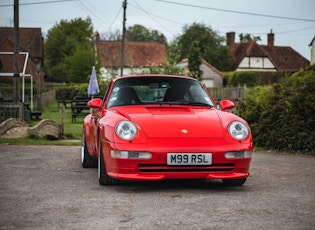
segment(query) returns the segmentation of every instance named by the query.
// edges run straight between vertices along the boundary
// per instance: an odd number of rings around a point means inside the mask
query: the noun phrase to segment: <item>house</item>
[[[230,48],[231,52],[236,60],[232,65],[229,70],[232,71],[256,71],[265,72],[263,71],[272,72],[295,72],[310,65],[310,62],[296,51],[290,47],[286,46],[274,46],[274,35],[271,31],[268,35],[268,45],[263,45],[257,44],[257,42],[253,40],[248,42],[240,43],[235,43],[235,32],[230,32],[226,34],[227,44]]]
[[[25,67],[25,74],[31,74],[34,78],[36,82],[37,70],[38,65],[43,66],[43,39],[41,31],[41,28],[19,28],[19,46],[20,52],[27,53],[29,54],[29,58]],[[4,54],[10,52],[14,52],[14,28],[8,27],[0,27],[0,53],[0,61],[1,59],[0,71],[3,75],[13,73],[14,71],[13,66],[14,60],[12,54]],[[26,55],[22,53],[19,57],[19,73],[23,73],[24,64]],[[44,73],[40,70],[40,76],[42,82],[44,78]]]
[[[314,37],[310,43],[309,45],[311,48],[311,62],[310,60],[311,65],[315,64],[315,35]]]
[[[208,88],[215,87],[223,87],[223,82],[224,74],[218,70],[206,61],[203,59],[201,59],[202,62],[200,66],[200,69],[203,73],[203,79],[202,81],[204,85]],[[186,75],[189,71],[188,66],[188,58],[184,58],[186,59],[181,60],[177,65],[184,68],[184,72]]]
[[[159,65],[166,60],[167,56],[166,49],[165,40],[163,35],[161,35],[159,41],[155,42],[144,42],[126,41],[124,44],[124,58],[123,75],[138,74],[148,70],[151,65]],[[121,75],[121,53],[122,41],[110,41],[100,40],[100,37],[98,33],[96,33],[96,49],[101,59],[102,68],[100,72],[105,72],[109,73],[113,77]]]

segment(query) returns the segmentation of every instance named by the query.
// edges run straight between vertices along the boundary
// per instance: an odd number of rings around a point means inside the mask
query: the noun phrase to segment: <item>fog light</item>
[[[229,159],[242,158],[250,158],[252,155],[252,151],[235,151],[233,152],[226,152],[225,154],[225,158]]]
[[[149,152],[141,152],[131,151],[127,151],[111,150],[110,152],[112,157],[114,158],[129,159],[148,159],[152,157],[152,154]]]

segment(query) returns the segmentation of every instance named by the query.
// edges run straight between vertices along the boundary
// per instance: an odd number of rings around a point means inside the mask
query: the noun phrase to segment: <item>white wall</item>
[[[276,69],[275,67],[268,57],[244,57],[242,61],[240,63],[238,69],[239,70],[245,71],[246,70],[253,70],[251,71],[257,70],[261,71],[263,70],[272,71],[276,71]]]
[[[315,64],[315,39],[314,39],[312,44],[311,47],[311,58],[310,63],[311,65]]]

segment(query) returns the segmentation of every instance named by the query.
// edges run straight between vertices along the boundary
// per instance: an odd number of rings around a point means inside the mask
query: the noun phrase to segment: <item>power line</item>
[[[44,4],[57,3],[61,3],[73,1],[78,1],[76,0],[52,0],[54,1],[49,1],[37,2],[23,3],[19,3],[20,6],[25,5],[31,5]],[[0,7],[12,7],[15,5],[11,4],[6,4],[8,5],[0,5]]]
[[[152,14],[154,16],[161,19],[172,23],[175,24],[183,26],[185,24],[177,22],[173,20],[163,17],[160,16],[156,14],[145,10],[144,12],[151,15],[148,15],[151,17]],[[140,9],[139,7],[136,7],[132,5],[134,7]],[[139,5],[137,2],[136,4],[139,6]],[[142,6],[141,9],[142,11]]]
[[[309,30],[315,28],[315,26],[311,26],[313,27],[310,27],[298,29],[287,31],[278,32],[277,34],[292,33],[302,31]]]
[[[96,20],[99,20],[97,21],[101,24],[105,23],[106,24],[103,19],[102,19],[95,14],[94,13],[93,11],[92,11],[84,4],[83,3],[81,0],[78,0],[79,6],[86,12],[87,12],[88,15],[92,15]]]
[[[106,21],[109,21],[107,17],[103,14],[105,13],[103,13],[99,10],[100,9],[94,6],[92,6],[94,5],[89,2],[91,1],[86,0],[86,1],[90,6],[94,12],[96,12],[99,16],[103,17]]]
[[[136,4],[138,7],[138,9],[142,10],[144,13],[145,13],[153,20],[163,28],[165,29],[163,30],[165,30],[172,34],[168,29],[163,26],[160,22],[151,16],[149,12],[143,9],[136,1],[137,0],[133,0]],[[137,7],[136,7],[129,3],[129,5],[133,6],[133,7],[137,8]]]
[[[306,19],[289,17],[279,16],[263,14],[254,13],[239,11],[223,9],[208,7],[204,6],[200,6],[191,4],[181,3],[164,0],[153,0],[156,1],[161,2],[178,5],[191,7],[205,9],[218,11],[225,12],[240,14],[256,16],[265,17],[275,18],[282,19],[293,20],[300,21],[315,22],[315,20],[313,19]]]
[[[114,19],[110,25],[108,30],[110,30],[113,25],[118,17],[120,13],[122,8],[120,7]]]

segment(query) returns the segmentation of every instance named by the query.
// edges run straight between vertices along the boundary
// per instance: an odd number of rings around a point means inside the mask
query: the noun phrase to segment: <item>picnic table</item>
[[[90,109],[87,105],[87,104],[90,99],[89,97],[74,97],[71,101],[71,108],[72,122],[76,122],[76,118],[79,117],[84,117],[90,113]]]

